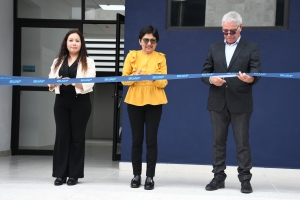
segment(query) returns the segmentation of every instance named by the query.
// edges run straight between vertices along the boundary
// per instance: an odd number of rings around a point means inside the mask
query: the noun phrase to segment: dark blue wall
[[[253,166],[260,167],[300,168],[300,80],[269,78],[263,78],[254,88],[254,111],[251,119],[250,136],[252,150]],[[208,92],[208,86],[203,84],[200,79],[187,79],[183,80],[171,80],[166,88],[169,103],[163,107],[163,114],[160,127],[158,140],[159,150],[158,163],[197,164],[211,164],[212,140],[209,114],[206,107]],[[182,31],[166,30],[166,0],[126,0],[125,49],[125,55],[131,49],[140,49],[138,42],[138,33],[143,26],[151,24],[159,28],[160,40],[157,49],[167,55],[168,74],[200,73],[210,44],[223,39],[222,31],[202,31],[198,30]],[[250,40],[259,44],[260,48],[263,72],[293,72],[300,71],[300,0],[290,0],[289,30],[252,31],[243,30],[241,34],[243,38]],[[131,161],[131,135],[126,104],[124,104],[123,118],[122,161]],[[237,165],[235,143],[230,129],[227,152],[227,165]],[[124,97],[128,89],[124,88]]]

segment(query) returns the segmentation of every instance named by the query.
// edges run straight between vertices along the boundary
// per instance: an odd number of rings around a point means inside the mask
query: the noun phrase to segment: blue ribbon
[[[214,73],[192,74],[160,74],[146,75],[124,76],[98,77],[92,78],[81,78],[59,79],[52,79],[35,77],[13,76],[0,76],[0,86],[18,85],[22,86],[29,85],[37,85],[58,84],[62,84],[85,83],[103,83],[114,82],[133,81],[156,80],[164,80],[185,79],[198,78],[216,76],[223,78],[236,77],[238,73],[236,72],[232,72],[228,73]],[[300,79],[300,72],[293,72],[291,73],[247,73],[247,75],[252,76],[264,77],[283,78],[287,78]]]

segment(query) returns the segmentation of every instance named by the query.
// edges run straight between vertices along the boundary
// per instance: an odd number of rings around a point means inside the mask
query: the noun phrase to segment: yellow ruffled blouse
[[[167,80],[156,80],[154,81],[150,80],[148,81],[131,81],[121,82],[125,86],[130,86],[127,93],[126,97],[124,101],[129,104],[137,106],[151,105],[155,105],[166,104],[168,101],[164,89],[168,82]],[[128,53],[124,63],[123,69],[122,76],[128,76],[132,75],[142,69],[141,74],[147,75],[152,74],[167,74],[167,68],[165,55],[162,53],[154,51],[150,54],[144,54],[141,50],[137,51],[132,50]]]

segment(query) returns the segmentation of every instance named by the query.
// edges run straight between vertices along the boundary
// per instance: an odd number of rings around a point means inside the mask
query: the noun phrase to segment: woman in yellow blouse
[[[147,155],[146,153],[147,165],[146,177],[144,189],[149,190],[154,189],[154,183],[153,178],[155,175],[155,170],[157,159],[157,137],[160,120],[162,112],[162,105],[168,103],[164,89],[167,84],[167,80],[151,80],[136,82],[132,81],[126,82],[121,82],[126,86],[130,86],[126,95],[125,102],[128,104],[127,109],[132,132],[132,159],[133,173],[134,177],[131,181],[131,187],[136,188],[140,187],[141,183],[142,159],[142,154],[144,135],[144,124],[146,127],[146,141]],[[162,53],[156,52],[155,49],[159,40],[159,35],[157,29],[150,25],[141,29],[139,36],[139,42],[142,48],[141,50],[135,51],[130,51],[127,56],[123,68],[123,76],[126,76],[143,74],[147,75],[152,74],[167,74],[167,68],[165,55]]]

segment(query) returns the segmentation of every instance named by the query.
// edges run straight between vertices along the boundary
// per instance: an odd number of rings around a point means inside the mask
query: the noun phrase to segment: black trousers
[[[142,167],[142,159],[144,135],[144,130],[146,128],[146,147],[147,151],[146,155],[147,167],[146,176],[153,177],[155,176],[155,166],[156,168],[158,150],[157,145],[157,140],[158,130],[162,112],[162,105],[154,105],[136,106],[128,104],[127,109],[129,117],[132,133],[132,154],[131,159],[132,157],[133,175],[141,175]],[[144,125],[147,127],[144,128]]]
[[[236,144],[237,154],[237,158],[239,166],[238,169],[238,177],[241,182],[245,180],[251,180],[252,175],[250,171],[252,167],[252,162],[250,145],[249,140],[249,126],[250,122],[251,112],[245,113],[231,113],[228,109],[226,105],[221,112],[210,111],[210,115],[212,124],[213,140],[213,171],[215,178],[221,180],[225,180],[226,176],[224,171],[226,168],[225,162],[226,160],[226,145],[228,133],[228,129],[230,122],[232,125],[233,133]]]
[[[53,177],[59,177],[63,178],[65,177],[80,178],[84,178],[84,168],[85,146],[85,133],[87,125],[91,112],[91,103],[89,94],[78,94],[77,97],[73,95],[72,96],[68,95],[57,94],[56,96],[54,108],[54,113],[56,125],[56,135],[53,158]]]

